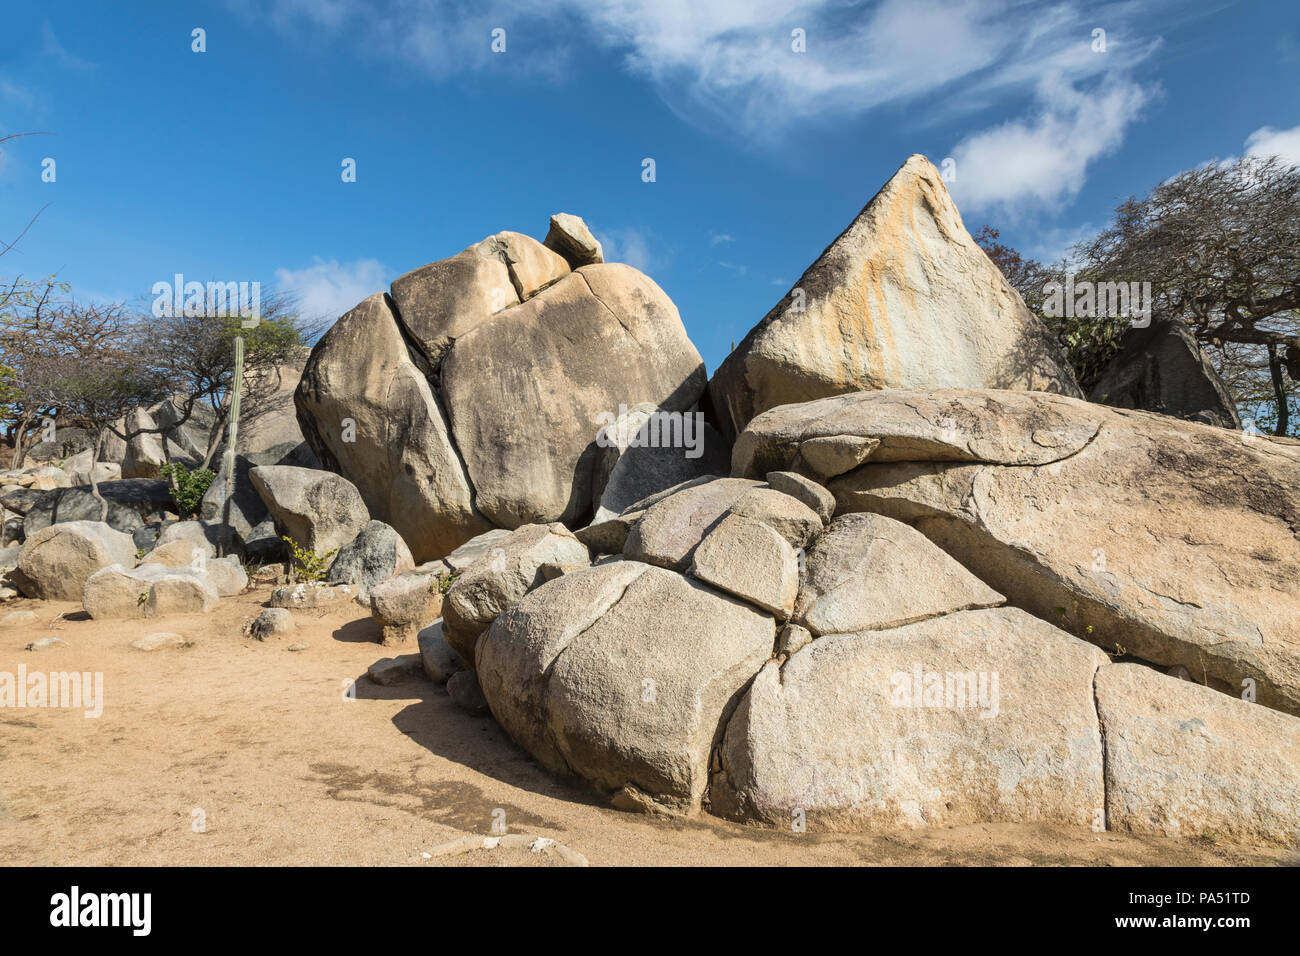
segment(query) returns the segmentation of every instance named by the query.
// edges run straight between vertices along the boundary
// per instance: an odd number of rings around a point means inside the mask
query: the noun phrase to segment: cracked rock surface
[[[1010,391],[956,390],[865,392],[776,409],[756,418],[733,452],[733,475],[757,477],[769,470],[801,467],[800,445],[810,438],[837,434],[877,438],[881,445],[863,464],[828,481],[839,514],[871,512],[909,523],[1012,603],[1112,652],[1125,652],[1165,668],[1182,665],[1201,682],[1239,697],[1248,687],[1262,706],[1300,715],[1300,461],[1300,445],[1137,411],[1108,408],[1065,397]]]

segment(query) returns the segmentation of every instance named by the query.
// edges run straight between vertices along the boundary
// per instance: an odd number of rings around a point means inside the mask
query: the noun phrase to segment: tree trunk
[[[1278,436],[1283,436],[1287,435],[1289,424],[1289,410],[1288,399],[1281,364],[1276,345],[1270,344],[1268,350],[1269,366],[1274,394],[1277,405],[1277,416],[1274,434]]]
[[[101,496],[96,475],[96,465],[102,452],[104,443],[104,427],[97,430],[95,444],[89,474],[92,496],[100,502],[100,522],[107,522],[109,507],[108,502]]]

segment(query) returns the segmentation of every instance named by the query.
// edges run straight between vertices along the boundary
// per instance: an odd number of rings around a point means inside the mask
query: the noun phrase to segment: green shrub
[[[319,555],[314,551],[302,546],[288,535],[283,535],[282,539],[288,547],[292,557],[297,578],[302,581],[313,582],[321,581],[325,576],[331,564],[331,560],[338,552],[337,547],[324,554]]]
[[[190,472],[181,462],[170,462],[161,468],[161,475],[171,485],[171,495],[177,508],[177,512],[183,519],[197,516],[201,501],[215,477],[215,472],[205,468]]]

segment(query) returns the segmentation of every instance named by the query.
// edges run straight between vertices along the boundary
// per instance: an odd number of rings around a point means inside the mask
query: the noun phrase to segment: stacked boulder
[[[578,528],[600,504],[606,490],[623,483],[598,436],[631,409],[644,405],[671,418],[678,437],[687,416],[703,435],[702,415],[694,409],[706,386],[705,368],[672,303],[652,280],[629,266],[603,262],[600,248],[577,216],[553,216],[546,244],[514,232],[500,232],[452,256],[395,279],[390,293],[376,293],[339,320],[313,349],[295,397],[302,429],[320,462],[356,485],[372,517],[396,528],[419,563],[439,559],[484,531],[558,522]],[[664,469],[664,482],[704,468],[690,448],[671,446],[664,451],[682,461]]]

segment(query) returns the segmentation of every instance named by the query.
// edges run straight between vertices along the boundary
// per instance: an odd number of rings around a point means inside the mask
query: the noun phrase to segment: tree
[[[1289,433],[1300,421],[1295,412],[1296,382],[1300,380],[1300,170],[1275,158],[1247,157],[1180,173],[1155,187],[1145,198],[1130,197],[1117,208],[1112,222],[1094,237],[1076,244],[1067,260],[1047,267],[999,243],[997,230],[985,226],[975,237],[1030,307],[1049,325],[1065,348],[1080,384],[1086,392],[1119,348],[1130,321],[1124,316],[1077,316],[1067,319],[1043,314],[1044,284],[1072,275],[1075,282],[1150,282],[1152,291],[1152,319],[1177,319],[1188,325],[1223,380],[1240,411],[1280,435]]]
[[[171,392],[175,384],[150,339],[148,326],[122,305],[82,305],[69,301],[51,311],[39,330],[40,344],[26,353],[21,374],[28,387],[63,416],[86,425],[95,435],[90,473],[91,493],[101,504],[100,521],[108,519],[108,503],[101,495],[93,463],[99,461],[107,435],[115,429],[113,423],[135,408],[152,405]]]
[[[244,338],[244,357],[241,384],[244,420],[255,420],[266,398],[280,388],[279,369],[296,361],[307,343],[324,331],[324,324],[314,319],[305,319],[298,313],[296,299],[287,293],[272,293],[263,300],[258,324],[253,329],[242,329],[240,316],[217,317],[180,315],[151,319],[151,336],[157,348],[169,356],[177,382],[175,400],[182,415],[180,422],[188,420],[195,403],[203,403],[212,412],[202,468],[210,466],[221,443],[230,409],[231,388],[235,372],[235,338]]]
[[[1112,223],[1093,238],[1079,244],[1074,252],[1084,270],[1116,280],[1150,281],[1153,291],[1153,316],[1185,321],[1202,345],[1211,347],[1211,361],[1232,381],[1243,371],[1252,385],[1244,390],[1241,382],[1233,396],[1240,406],[1267,371],[1276,434],[1287,433],[1290,384],[1300,377],[1300,171],[1277,158],[1244,157],[1230,163],[1218,163],[1181,173],[1155,187],[1145,198],[1131,197],[1117,208]]]

